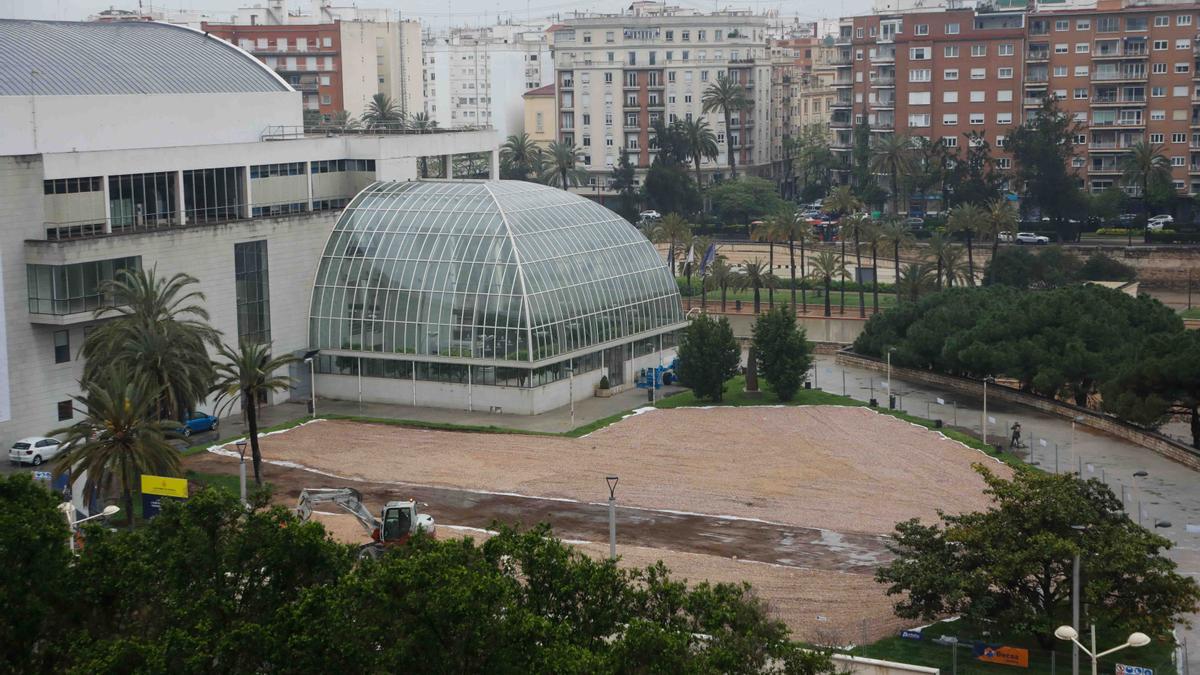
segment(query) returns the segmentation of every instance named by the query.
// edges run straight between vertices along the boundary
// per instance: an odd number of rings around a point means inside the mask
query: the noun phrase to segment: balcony
[[[891,63],[895,61],[896,58],[895,49],[889,49],[887,50],[880,50],[873,56],[869,59],[873,63]]]
[[[881,97],[869,103],[870,107],[875,108],[882,108],[889,109],[895,107],[895,97]]]
[[[848,54],[842,54],[830,58],[828,64],[832,66],[849,66],[853,64],[853,58]]]
[[[831,103],[831,108],[848,108],[852,106],[852,100],[848,97],[839,97],[834,99]]]
[[[1119,163],[1115,162],[1106,162],[1099,164],[1094,164],[1088,167],[1088,173],[1093,175],[1102,174],[1118,174],[1122,173],[1122,169]]]
[[[1098,45],[1092,50],[1092,58],[1095,60],[1118,59],[1137,59],[1148,58],[1148,51],[1145,44],[1144,43],[1137,45],[1130,45],[1110,47]]]
[[[1027,62],[1033,62],[1048,61],[1050,57],[1050,53],[1049,49],[1030,49],[1027,53]]]
[[[836,87],[851,87],[854,83],[853,78],[846,78],[836,77],[831,82],[831,86]]]
[[[894,87],[895,83],[895,77],[878,77],[870,82],[870,86],[875,87]]]
[[[849,129],[853,128],[853,120],[849,117],[834,116],[829,122],[829,128],[834,129]]]
[[[1023,98],[1023,106],[1027,108],[1032,107],[1040,107],[1044,99],[1043,97],[1027,97],[1029,96]]]
[[[1090,104],[1094,106],[1117,105],[1143,105],[1147,102],[1145,95],[1139,96],[1104,96],[1098,95],[1090,98]]]
[[[1026,85],[1032,85],[1040,87],[1043,87],[1047,85],[1049,76],[1048,72],[1042,71],[1038,72],[1027,72],[1025,78]]]
[[[1129,140],[1114,140],[1112,141],[1094,141],[1088,145],[1089,152],[1100,152],[1104,153],[1111,152],[1122,153],[1133,147],[1137,141]]]
[[[1124,68],[1113,71],[1105,70],[1097,70],[1092,73],[1091,78],[1092,81],[1143,81],[1147,79],[1147,68]]]
[[[1103,119],[1094,119],[1090,122],[1090,126],[1094,128],[1099,127],[1113,127],[1136,128],[1145,126],[1145,117],[1131,117],[1129,118]]]

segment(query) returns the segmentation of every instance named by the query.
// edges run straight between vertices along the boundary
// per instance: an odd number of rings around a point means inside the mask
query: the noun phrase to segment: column
[[[107,235],[112,233],[112,221],[111,206],[109,184],[109,175],[102,175],[102,189],[104,204],[104,231]]]
[[[253,218],[253,212],[252,182],[250,177],[251,167],[247,165],[243,167],[243,190],[244,194],[243,198],[244,206],[242,214],[244,218]]]
[[[494,180],[500,180],[499,161],[499,150],[494,150],[489,153],[490,161],[489,179]]]
[[[313,193],[312,184],[311,161],[304,162],[306,187],[307,193],[307,211],[312,212],[313,210]]]
[[[183,174],[182,170],[175,172],[176,194],[176,205],[178,216],[178,221],[180,225],[186,225],[187,221],[186,210],[186,203],[184,193]]]
[[[442,156],[444,173],[444,177],[447,179],[453,179],[453,155],[447,154]]]

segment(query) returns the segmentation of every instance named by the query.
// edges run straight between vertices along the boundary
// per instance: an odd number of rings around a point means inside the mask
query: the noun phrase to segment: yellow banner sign
[[[1029,654],[1027,649],[1006,646],[994,647],[988,647],[984,648],[977,658],[981,661],[1006,665],[1025,668],[1029,668]]]
[[[141,475],[141,493],[146,494],[184,498],[188,498],[188,484],[186,479],[147,475]]]

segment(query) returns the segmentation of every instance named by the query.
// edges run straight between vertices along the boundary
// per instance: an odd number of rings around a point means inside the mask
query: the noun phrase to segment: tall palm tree
[[[430,118],[428,114],[423,111],[412,116],[409,124],[409,128],[415,131],[422,132],[432,131],[438,129],[438,123],[434,120]]]
[[[582,151],[569,143],[557,141],[552,141],[548,148],[548,163],[541,176],[547,184],[567,190],[572,186],[579,186],[587,179],[586,171],[579,166],[583,164]]]
[[[175,476],[180,474],[179,454],[167,441],[181,424],[177,421],[160,419],[157,411],[160,394],[157,385],[144,377],[133,375],[126,369],[113,367],[99,373],[96,378],[88,382],[82,395],[72,397],[83,417],[73,425],[50,432],[52,436],[62,436],[65,452],[56,460],[55,476],[71,471],[76,476],[86,474],[83,497],[89,503],[114,476],[120,482],[123,502],[130,529],[134,527],[133,491],[142,474]]]
[[[939,262],[942,269],[942,273],[948,287],[952,287],[958,284],[965,284],[969,276],[969,269],[963,262],[963,247],[952,245],[947,246],[943,252]]]
[[[218,379],[211,391],[217,395],[217,409],[230,407],[235,401],[239,401],[246,418],[256,484],[261,485],[261,456],[259,446],[257,413],[258,401],[273,392],[283,391],[291,387],[291,377],[275,374],[298,359],[290,354],[273,358],[268,344],[244,341],[236,349],[224,344],[219,345],[218,351],[224,362],[217,363]]]
[[[532,140],[527,133],[509,135],[500,150],[501,158],[512,173],[509,177],[518,180],[529,180],[531,175],[536,175],[535,168],[544,155],[544,151],[542,147]]]
[[[930,237],[928,252],[936,266],[936,289],[940,291],[943,286],[943,279],[944,263],[948,250],[952,248],[952,242],[944,235],[940,232],[936,232]]]
[[[361,123],[359,119],[351,116],[348,110],[340,110],[335,112],[329,125],[342,130],[355,130],[361,128]]]
[[[732,135],[732,114],[752,107],[753,103],[746,89],[739,83],[727,77],[725,73],[719,73],[716,83],[711,83],[702,95],[702,112],[709,113],[720,110],[723,114],[725,125],[727,153],[727,160],[730,170],[732,180],[737,178],[735,153]]]
[[[689,309],[691,305],[692,279],[692,275],[699,275],[701,272],[700,267],[703,262],[703,258],[710,245],[714,244],[714,240],[711,236],[700,235],[692,237],[687,243],[689,250],[693,252],[694,259],[694,263],[685,266],[685,274],[687,275],[689,295]],[[701,278],[702,301],[707,299],[703,297],[705,292],[705,287]]]
[[[897,277],[896,290],[898,302],[905,301],[915,302],[923,292],[928,291],[933,284],[932,277],[933,271],[927,263],[910,263],[904,267]]]
[[[701,170],[700,166],[703,159],[715,160],[719,154],[719,149],[715,135],[704,118],[686,119],[679,122],[679,129],[686,144],[688,155],[693,162],[695,173],[695,180],[697,189],[701,188]]]
[[[1007,231],[1011,232],[1016,229],[1018,221],[1018,214],[1011,202],[1001,196],[989,202],[985,217],[984,230],[992,241],[991,257],[994,260],[998,250],[999,236],[1000,232]]]
[[[862,267],[861,252],[861,241],[867,230],[872,227],[873,221],[867,213],[855,213],[841,219],[842,226],[849,229],[854,241],[854,252],[856,259],[856,273],[859,278],[858,290],[859,296],[859,308],[860,318],[865,318],[865,299],[864,290],[860,280]],[[845,255],[845,240],[843,236],[843,256]],[[844,312],[844,300],[843,302],[843,314]]]
[[[745,287],[746,277],[728,264],[725,256],[718,256],[711,266],[705,281],[706,287],[720,291],[720,305],[722,314],[726,311],[726,305],[727,293],[730,289],[739,290]]]
[[[791,294],[791,305],[793,310],[798,306],[796,300],[797,290],[797,280],[795,253],[795,245],[797,236],[803,236],[805,229],[809,229],[807,222],[799,216],[792,205],[788,205],[773,214],[768,218],[767,222],[773,240],[786,242],[788,246]]]
[[[840,279],[845,277],[847,273],[845,267],[844,260],[839,258],[833,251],[823,251],[815,255],[812,259],[810,276],[814,280],[822,283],[824,290],[824,316],[831,317],[831,284],[834,279]]]
[[[1122,180],[1128,184],[1136,185],[1140,189],[1143,203],[1141,222],[1143,227],[1148,217],[1150,185],[1163,181],[1170,182],[1172,176],[1170,162],[1164,153],[1164,145],[1137,142],[1123,156],[1120,165],[1122,172]],[[1132,228],[1128,233],[1130,245],[1132,242]]]
[[[872,281],[872,314],[878,314],[879,308],[878,253],[878,247],[886,242],[882,225],[877,222],[872,222],[864,231],[862,237],[864,246],[868,247],[871,253]]]
[[[361,117],[362,123],[368,128],[375,128],[396,130],[403,127],[404,121],[404,114],[400,104],[390,97],[382,93],[376,93],[372,98]]]
[[[668,261],[672,277],[676,277],[676,265],[677,255],[682,253],[682,245],[692,239],[692,226],[681,215],[674,213],[669,213],[658,223],[659,243],[668,243]]]
[[[891,187],[892,209],[893,214],[899,214],[899,191],[900,177],[910,175],[913,170],[913,146],[911,138],[895,133],[876,137],[872,153],[870,164],[871,171],[875,173],[888,173]]]
[[[168,278],[159,277],[155,269],[128,268],[119,271],[114,279],[101,284],[101,294],[114,304],[95,310],[95,318],[112,318],[97,325],[84,342],[82,353],[86,360],[83,375],[84,383],[98,380],[103,370],[112,367],[148,381],[159,398],[158,417],[178,419],[207,395],[214,373],[206,348],[216,343],[219,333],[208,324],[209,315],[203,304],[206,299],[204,293],[190,288],[199,281],[190,275],[178,273]]]
[[[754,314],[759,315],[761,306],[760,293],[762,288],[772,288],[776,282],[776,278],[772,271],[758,257],[751,261],[743,263],[743,269],[742,273],[745,280],[745,286],[753,289]]]
[[[836,188],[826,197],[822,204],[823,209],[830,213],[841,215],[850,214],[863,208],[863,203],[853,192],[850,186],[843,185]]]
[[[767,242],[769,247],[768,268],[773,274],[775,268],[774,263],[774,246],[780,239],[779,235],[780,233],[773,220],[768,218],[752,229],[750,233],[750,239],[754,241]],[[774,309],[773,291],[773,287],[768,287],[768,300],[769,308]]]
[[[967,254],[967,283],[971,286],[975,285],[975,276],[972,247],[973,238],[985,229],[987,221],[985,212],[973,204],[968,203],[956,206],[950,210],[947,226],[948,231],[962,233],[964,237]]]
[[[894,270],[894,279],[898,279],[900,270],[900,250],[902,246],[910,245],[916,240],[911,229],[904,220],[898,217],[892,217],[884,219],[880,232],[883,238],[883,243],[892,247]]]
[[[801,281],[800,286],[802,312],[807,313],[807,295],[806,250],[807,246],[816,240],[816,236],[811,225],[804,218],[798,218],[789,233],[789,252],[791,256],[791,261],[793,288],[792,303],[795,308],[796,267],[794,257],[795,244],[799,244],[800,252],[800,262],[799,273]]]

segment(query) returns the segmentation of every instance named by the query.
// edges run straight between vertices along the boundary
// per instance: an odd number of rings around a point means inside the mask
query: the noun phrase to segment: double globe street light
[[[1091,650],[1079,643],[1077,630],[1070,626],[1064,625],[1057,628],[1054,633],[1055,637],[1061,640],[1072,642],[1080,650],[1089,656],[1092,661],[1092,675],[1098,675],[1098,660],[1103,657],[1128,647],[1142,647],[1148,645],[1151,640],[1146,634],[1139,632],[1131,633],[1125,643],[1102,652],[1096,653],[1095,634],[1095,626],[1091,626]]]

